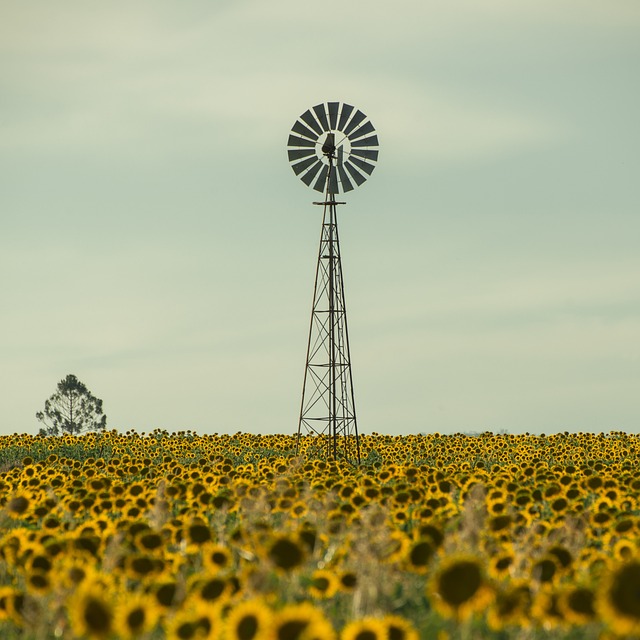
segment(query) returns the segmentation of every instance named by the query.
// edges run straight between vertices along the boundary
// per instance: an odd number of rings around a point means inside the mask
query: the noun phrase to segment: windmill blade
[[[348,136],[350,140],[354,140],[363,136],[369,133],[376,132],[371,122],[370,121],[365,123],[354,131],[351,132]]]
[[[329,131],[330,129],[327,117],[326,109],[324,103],[316,105],[313,109],[324,131]]]
[[[338,173],[339,174],[343,192],[348,192],[354,189],[353,185],[352,185],[344,168],[340,163],[337,167]]]
[[[315,149],[293,149],[288,151],[288,156],[290,163],[312,155],[315,156]]]
[[[349,173],[353,178],[357,185],[358,186],[362,185],[366,181],[366,177],[359,173],[351,163],[347,160],[344,165]]]
[[[301,179],[307,186],[311,186],[311,183],[314,179],[323,166],[323,163],[318,159],[316,163],[309,170],[309,171],[302,176]]]
[[[315,147],[315,141],[306,138],[302,138],[298,136],[295,136],[291,134],[288,139],[287,146],[301,147],[299,146],[306,147]]]
[[[342,130],[344,134],[348,135],[366,118],[365,114],[358,109],[355,114],[352,118],[347,127]]]
[[[297,121],[292,128],[292,132],[294,132],[306,137],[312,140],[317,140],[318,135],[299,121]]]
[[[347,104],[343,104],[339,122],[337,128],[338,130],[343,131],[347,121],[349,117],[353,111],[354,107]]]
[[[317,161],[317,156],[316,158],[315,154],[296,164],[292,164],[292,167],[297,176]]]
[[[339,105],[339,102],[329,102],[328,105],[329,121],[330,129],[335,130],[337,125]]]
[[[377,146],[379,145],[377,136],[370,136],[372,137],[356,140],[351,143],[352,147],[364,147]]]
[[[351,157],[350,160],[354,165],[363,170],[369,175],[374,171],[375,166],[364,161],[356,157]]]
[[[342,165],[344,158],[344,146],[340,145],[337,150],[337,163],[338,165]]]
[[[379,152],[377,150],[361,149],[352,149],[350,153],[357,156],[368,159],[368,160],[377,161]]]
[[[322,129],[315,118],[311,112],[311,110],[308,110],[300,116],[300,119],[304,121],[309,127],[319,135],[323,133]]]
[[[323,165],[317,180],[313,188],[317,191],[324,192],[326,185],[326,181],[329,168],[327,165]]]

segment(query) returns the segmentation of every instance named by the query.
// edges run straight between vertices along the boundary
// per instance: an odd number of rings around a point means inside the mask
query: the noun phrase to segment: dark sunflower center
[[[201,594],[204,599],[209,601],[216,600],[221,596],[225,589],[226,584],[223,580],[214,579],[207,582],[203,587],[201,591]]]
[[[197,626],[189,622],[185,622],[178,626],[176,633],[178,637],[182,640],[189,640],[195,636]]]
[[[574,611],[580,614],[591,617],[595,616],[594,601],[594,594],[590,589],[584,588],[577,588],[569,594],[567,601],[570,608]]]
[[[440,577],[438,583],[438,592],[446,603],[455,607],[459,607],[473,597],[481,586],[482,580],[480,569],[476,563],[469,561],[462,561],[455,564],[443,572]]]
[[[410,561],[413,566],[418,567],[424,567],[429,563],[434,551],[430,543],[425,540],[414,545],[410,553]]]
[[[156,598],[159,603],[164,606],[168,607],[172,605],[176,594],[177,588],[175,583],[167,583],[160,586],[156,592]]]
[[[613,581],[610,591],[610,598],[613,605],[619,612],[633,618],[640,619],[640,563],[631,563],[621,568],[617,573]]]
[[[294,542],[285,538],[276,541],[271,548],[270,553],[271,560],[279,567],[286,570],[292,569],[302,563],[303,557],[302,549]]]
[[[317,590],[322,592],[326,592],[330,585],[328,578],[321,576],[323,577],[316,577],[313,581],[313,585]]]
[[[108,631],[111,625],[111,616],[109,611],[103,603],[95,599],[90,599],[86,604],[84,612],[84,619],[89,629],[95,632],[102,633]]]
[[[309,625],[308,621],[300,620],[290,620],[281,625],[278,629],[277,634],[278,640],[299,640]]]
[[[400,627],[393,624],[388,628],[388,636],[389,640],[406,640],[407,635],[405,631]]]
[[[197,544],[201,544],[210,540],[211,538],[211,533],[208,527],[204,525],[197,524],[193,525],[189,528],[189,537],[192,542]]]
[[[145,613],[143,609],[139,608],[136,608],[128,614],[126,619],[127,625],[130,630],[135,630],[140,629],[144,625],[145,619]]]
[[[245,615],[239,622],[237,628],[238,640],[253,640],[258,630],[258,623],[256,617],[253,615]]]
[[[511,592],[502,594],[497,598],[496,605],[498,613],[501,617],[507,617],[517,611],[520,605],[521,600],[517,593]]]
[[[25,497],[19,496],[14,498],[10,501],[8,505],[8,509],[13,512],[19,514],[24,513],[27,509],[29,505],[29,501]]]

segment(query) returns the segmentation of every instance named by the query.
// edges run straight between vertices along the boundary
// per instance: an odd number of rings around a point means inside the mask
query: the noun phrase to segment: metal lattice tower
[[[299,450],[302,435],[316,436],[317,440],[307,447],[307,452],[323,457],[346,460],[353,463],[360,463],[360,451],[354,395],[347,323],[347,317],[337,219],[337,206],[345,203],[336,201],[337,194],[353,190],[352,180],[359,187],[371,173],[378,158],[378,141],[372,125],[363,113],[346,104],[331,102],[318,105],[302,114],[293,127],[289,140],[289,157],[294,171],[307,185],[324,194],[324,201],[313,204],[323,206],[323,218],[316,272],[297,440]]]

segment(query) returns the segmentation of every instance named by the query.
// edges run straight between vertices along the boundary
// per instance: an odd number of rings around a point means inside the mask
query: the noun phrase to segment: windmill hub
[[[303,430],[312,437],[312,449],[335,459],[339,457],[352,462],[361,462],[353,388],[343,279],[338,232],[336,205],[345,203],[335,201],[337,194],[347,192],[364,183],[375,167],[378,157],[378,140],[373,126],[364,113],[347,104],[336,102],[321,103],[304,112],[293,125],[288,141],[288,157],[294,171],[306,185],[325,194],[324,202],[313,202],[324,207],[315,283],[297,440],[299,449]]]

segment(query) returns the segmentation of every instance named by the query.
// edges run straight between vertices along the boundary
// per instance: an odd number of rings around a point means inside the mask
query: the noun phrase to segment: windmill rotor
[[[363,184],[372,173],[377,163],[379,142],[373,125],[363,112],[348,104],[339,102],[328,102],[319,104],[307,110],[297,119],[292,128],[287,143],[289,161],[295,174],[308,186],[319,192],[324,192],[328,189],[332,195],[348,192]]]

